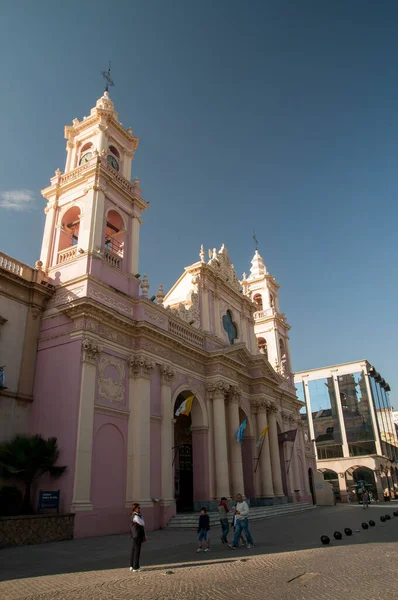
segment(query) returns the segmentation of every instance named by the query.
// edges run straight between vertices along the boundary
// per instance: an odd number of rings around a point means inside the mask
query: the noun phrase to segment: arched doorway
[[[312,468],[309,468],[308,471],[308,475],[310,491],[312,497],[312,501],[315,506],[316,503],[315,491],[314,486],[314,481]]]
[[[362,492],[366,489],[375,500],[378,497],[374,471],[368,467],[355,465],[346,470],[347,489],[354,493],[357,501],[361,504]]]
[[[319,470],[323,473],[324,479],[325,480],[332,484],[335,501],[341,501],[339,478],[338,474],[334,471],[330,469],[321,469]]]
[[[174,490],[177,512],[191,512],[197,509],[198,504],[209,502],[208,439],[208,429],[204,410],[195,394],[190,390],[184,390],[178,394],[174,402],[174,427],[173,460]],[[185,401],[187,409],[180,414],[175,414]]]

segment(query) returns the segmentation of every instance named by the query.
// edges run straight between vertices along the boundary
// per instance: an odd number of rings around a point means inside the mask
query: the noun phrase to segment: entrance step
[[[260,520],[293,514],[313,509],[315,505],[305,502],[300,502],[298,503],[282,504],[257,507],[250,508],[249,521]],[[167,528],[173,529],[175,528],[196,529],[198,524],[199,512],[197,513],[192,513],[178,514],[171,519],[167,525]],[[219,525],[219,517],[218,512],[209,512],[208,514],[210,518],[210,525],[213,526]],[[228,516],[230,521],[232,521],[232,511]]]

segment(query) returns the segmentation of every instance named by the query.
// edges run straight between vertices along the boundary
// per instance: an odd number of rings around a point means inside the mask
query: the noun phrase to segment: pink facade
[[[47,202],[41,261],[56,290],[43,316],[38,351],[31,431],[57,437],[61,450],[60,463],[67,465],[66,475],[58,482],[41,482],[41,486],[61,488],[61,510],[75,512],[75,535],[79,537],[127,532],[130,503],[139,501],[149,530],[164,527],[176,511],[196,510],[202,505],[214,509],[220,497],[243,493],[255,504],[297,501],[296,488],[303,500],[310,497],[304,439],[298,434],[290,474],[286,472],[284,448],[278,443],[278,432],[301,427],[299,407],[288,366],[288,354],[276,354],[272,361],[257,349],[255,323],[273,322],[282,342],[268,340],[268,350],[287,348],[287,322],[275,306],[258,312],[251,290],[263,285],[264,306],[269,294],[277,295],[277,288],[256,251],[250,277],[240,283],[224,246],[207,261],[202,247],[199,261],[187,269],[166,296],[160,285],[154,298],[150,299],[148,277],[137,274],[141,215],[148,205],[142,198],[138,180],[130,182],[131,163],[139,140],[121,126],[109,94],[104,95],[86,119],[65,129],[69,150],[64,174],[58,170],[43,194]],[[190,413],[175,415],[182,402],[193,397]],[[248,423],[241,445],[234,436],[244,418]],[[267,424],[259,461],[257,440]]]

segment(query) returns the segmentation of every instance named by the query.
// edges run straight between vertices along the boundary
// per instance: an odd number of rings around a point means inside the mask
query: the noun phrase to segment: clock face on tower
[[[90,161],[93,155],[92,152],[86,152],[81,158],[79,164],[80,165],[86,164],[89,160]]]
[[[107,157],[107,161],[110,166],[111,166],[117,171],[119,170],[119,166],[118,162],[115,157],[111,156],[113,155],[108,155]]]

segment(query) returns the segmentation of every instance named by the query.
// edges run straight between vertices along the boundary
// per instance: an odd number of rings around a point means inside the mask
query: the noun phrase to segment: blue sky
[[[65,168],[64,125],[87,114],[104,89],[100,73],[111,59],[116,86],[111,92],[122,122],[141,138],[132,173],[140,178],[144,197],[150,202],[141,231],[140,273],[147,272],[153,292],[161,281],[167,290],[186,266],[197,260],[201,242],[208,249],[225,242],[239,275],[248,270],[254,250],[252,236],[255,228],[265,262],[280,284],[281,306],[290,321],[292,361],[296,371],[367,357],[391,384],[393,404],[398,386],[397,351],[397,272],[398,50],[396,2],[327,1],[143,0],[40,2],[19,1],[0,8],[0,49],[4,59],[0,78],[2,150],[0,166],[1,250],[32,265],[39,255],[44,218],[40,189],[46,186],[56,167]]]

